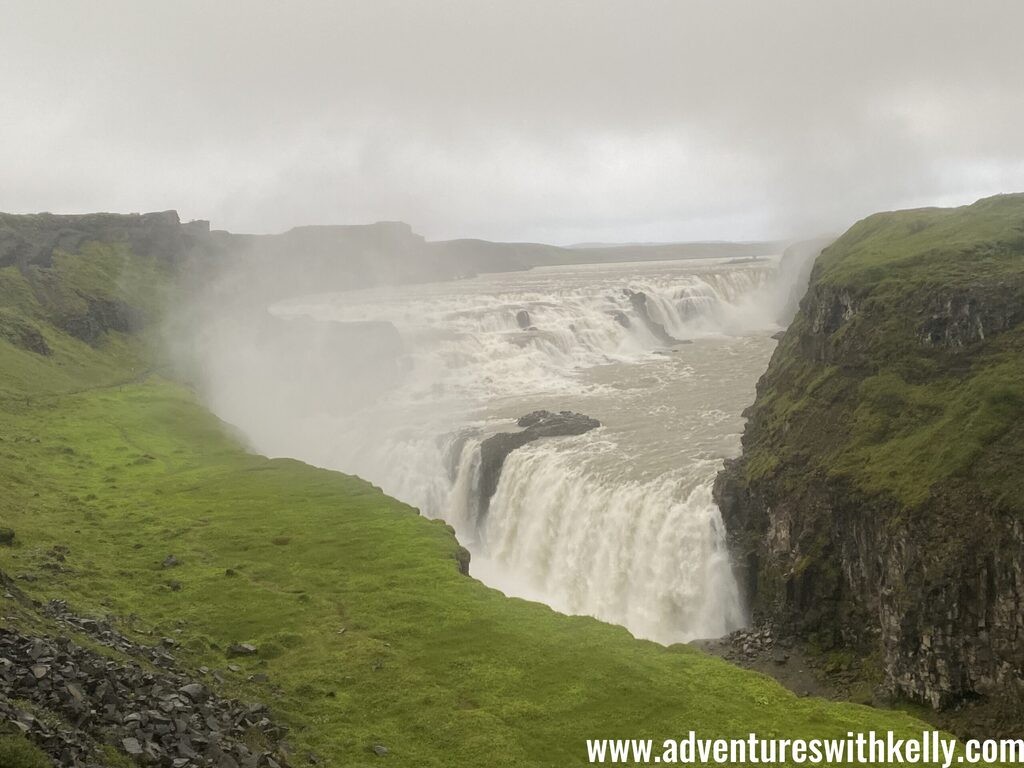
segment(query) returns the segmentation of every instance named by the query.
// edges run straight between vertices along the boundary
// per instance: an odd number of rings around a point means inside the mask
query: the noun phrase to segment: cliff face
[[[143,328],[151,320],[161,300],[159,287],[165,276],[191,255],[207,252],[210,244],[207,222],[181,223],[175,211],[143,214],[33,215],[0,214],[0,321],[0,338],[23,350],[47,357],[53,352],[48,337],[48,325],[92,346],[101,342],[109,332],[131,332]],[[146,254],[137,260],[131,254]]]
[[[34,266],[44,268],[52,266],[55,252],[75,253],[88,243],[122,244],[135,252],[166,260],[180,258],[209,232],[208,222],[198,221],[182,224],[175,210],[144,214],[110,214],[62,215],[45,213],[30,215],[0,214],[0,267],[15,266],[24,269]]]
[[[1024,194],[986,199],[961,209],[909,211],[877,215],[858,223],[817,259],[807,293],[758,387],[743,439],[743,453],[719,475],[715,490],[755,620],[764,620],[823,649],[849,648],[880,662],[881,684],[890,693],[940,708],[981,697],[998,702],[1019,731],[1024,702],[1024,406]]]

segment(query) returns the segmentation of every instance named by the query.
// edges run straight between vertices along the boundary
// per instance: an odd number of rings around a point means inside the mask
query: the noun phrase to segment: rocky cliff
[[[871,663],[883,692],[942,709],[982,700],[995,712],[999,730],[1020,733],[1024,706],[1024,350],[1024,195],[1005,195],[951,210],[930,209],[875,215],[858,223],[817,258],[806,295],[759,384],[743,439],[743,453],[719,475],[715,490],[755,621],[766,621],[822,650],[852,650]]]
[[[148,326],[161,302],[161,281],[193,255],[209,255],[214,247],[207,222],[181,223],[175,211],[143,214],[15,215],[0,213],[0,270],[4,271],[0,293],[0,338],[23,350],[49,357],[52,352],[46,329],[49,324],[76,339],[96,346],[111,332],[132,332]],[[124,270],[135,254],[144,254],[144,269]]]
[[[110,214],[62,215],[46,213],[28,215],[0,214],[0,267],[16,266],[22,269],[52,266],[55,253],[77,253],[88,243],[122,244],[131,251],[166,260],[179,259],[209,235],[209,223],[202,220],[182,224],[175,210],[143,214]]]

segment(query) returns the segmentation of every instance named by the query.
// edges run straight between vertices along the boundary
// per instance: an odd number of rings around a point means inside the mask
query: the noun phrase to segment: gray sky
[[[210,218],[215,227],[254,232],[278,231],[304,223],[352,223],[401,218],[430,238],[465,236],[557,242],[760,238],[840,230],[870,211],[908,205],[961,203],[999,191],[1024,191],[1024,3],[1019,0],[585,0],[459,0],[275,1],[0,0],[0,211],[133,211],[177,208],[184,218]]]

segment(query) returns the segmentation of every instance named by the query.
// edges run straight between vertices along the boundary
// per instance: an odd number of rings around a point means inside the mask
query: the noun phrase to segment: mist
[[[868,2],[621,2],[405,2],[201,3],[192,0],[161,8],[119,0],[90,3],[5,3],[0,40],[7,61],[0,78],[5,105],[0,121],[0,209],[12,211],[180,210],[184,218],[203,218],[234,232],[280,232],[297,225],[404,220],[429,239],[467,237],[547,243],[783,239],[840,231],[875,209],[966,203],[987,194],[1024,187],[1024,149],[1018,135],[1024,116],[1024,71],[1018,54],[1024,7],[1012,0]]]
[[[565,248],[468,240],[428,241],[403,224],[383,223],[360,227],[318,227],[259,237],[215,233],[185,272],[193,280],[166,331],[179,371],[213,412],[234,427],[251,450],[357,475],[434,519],[446,521],[471,554],[470,574],[509,594],[545,602],[563,612],[588,614],[623,625],[638,636],[668,643],[722,635],[746,623],[710,484],[723,459],[736,454],[744,407],[779,333],[795,312],[813,261],[828,239],[783,245],[772,242]],[[518,420],[535,412],[556,413],[554,434],[513,451],[495,468],[483,461],[487,443],[520,431]],[[558,435],[557,423],[569,411],[601,422],[591,433]]]

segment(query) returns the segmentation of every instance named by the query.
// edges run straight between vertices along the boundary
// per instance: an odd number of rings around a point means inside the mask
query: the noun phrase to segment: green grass
[[[350,764],[364,760],[372,743],[386,743],[402,765],[563,765],[583,762],[585,737],[671,737],[691,728],[709,734],[774,733],[807,736],[889,725],[913,730],[912,720],[896,714],[796,698],[768,680],[683,646],[665,649],[595,620],[560,616],[541,605],[512,600],[457,572],[451,533],[358,479],[285,460],[270,460],[243,453],[218,422],[176,384],[153,381],[49,399],[3,417],[1,518],[18,531],[18,546],[0,556],[4,571],[37,575],[33,590],[39,597],[69,598],[81,611],[138,616],[138,624],[155,634],[180,637],[192,662],[224,669],[227,644],[253,641],[262,651],[231,681],[243,694],[268,697],[295,729],[293,743]],[[59,544],[70,547],[66,574],[46,570],[47,551]],[[254,690],[243,679],[256,670],[269,674],[268,689]],[[166,570],[160,564],[172,552],[182,564]]]
[[[249,641],[261,649],[257,657],[233,660],[242,671],[227,672],[226,693],[266,701],[291,727],[297,765],[313,750],[334,765],[390,764],[414,766],[560,766],[584,764],[586,738],[680,738],[692,729],[704,736],[843,736],[849,731],[894,729],[909,735],[925,727],[905,714],[795,697],[770,680],[684,646],[663,647],[632,638],[624,629],[582,617],[564,617],[541,605],[506,597],[457,571],[456,542],[447,527],[430,521],[360,479],[290,461],[254,456],[180,384],[144,372],[161,367],[145,340],[111,333],[93,348],[60,332],[52,325],[71,296],[116,290],[112,296],[133,298],[139,275],[154,277],[152,264],[101,248],[85,255],[99,264],[63,262],[26,294],[21,275],[0,270],[0,296],[14,297],[0,308],[44,325],[53,357],[36,356],[0,339],[0,524],[17,530],[16,546],[0,550],[0,570],[37,579],[23,584],[35,599],[66,598],[79,613],[119,615],[123,629],[144,638],[177,637],[185,662],[225,670],[227,645]],[[49,552],[57,544],[71,549],[62,569],[54,569]],[[16,606],[0,597],[0,616],[17,616]],[[370,753],[372,744],[385,744],[392,752],[383,760]],[[247,682],[255,671],[269,676],[265,684]],[[177,567],[161,567],[169,553],[180,559]],[[95,279],[116,260],[119,272]],[[152,307],[161,297],[153,292],[143,303]]]
[[[47,756],[37,748],[23,736],[8,736],[0,735],[0,766],[7,768],[52,768],[52,764]]]
[[[948,209],[930,208],[875,214],[855,224],[835,243],[824,251],[816,266],[816,281],[844,286],[881,288],[885,291],[910,292],[926,284],[953,285],[990,278],[1024,274],[1024,264],[1020,257],[1024,244],[1024,194],[1006,194],[983,199],[969,206]]]
[[[980,341],[954,347],[922,344],[921,329],[951,295],[970,296],[981,306],[1004,307],[1024,314],[1024,195],[1002,195],[957,209],[927,209],[878,214],[859,222],[823,253],[815,268],[809,297],[849,296],[857,311],[827,338],[813,331],[807,309],[798,315],[772,361],[754,409],[745,447],[747,475],[752,482],[774,477],[797,486],[817,473],[847,479],[867,494],[886,494],[908,508],[918,506],[942,488],[973,482],[1000,506],[1024,511],[1024,474],[1016,471],[1024,457],[1020,425],[1024,418],[1024,328],[1019,322]],[[825,359],[807,352],[809,348],[824,349]]]

